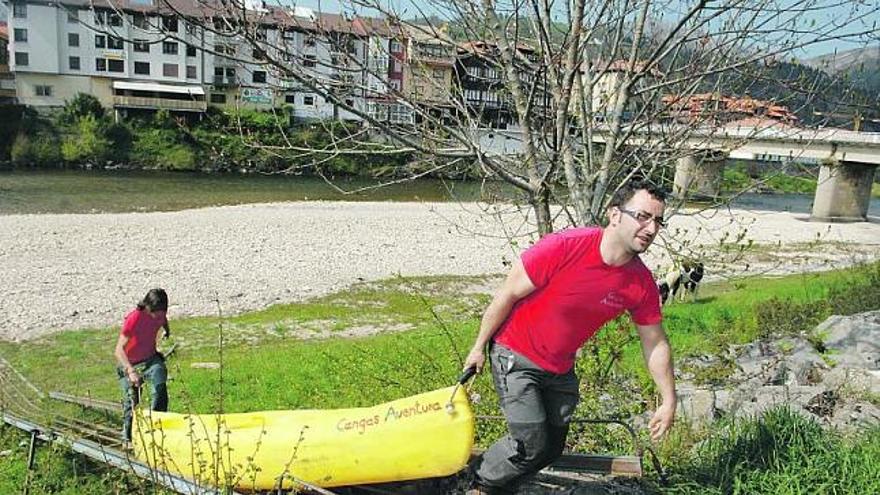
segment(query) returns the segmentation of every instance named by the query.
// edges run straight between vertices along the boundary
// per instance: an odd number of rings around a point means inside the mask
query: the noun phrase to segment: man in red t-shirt
[[[662,325],[658,291],[651,273],[638,256],[650,246],[663,224],[665,192],[646,182],[636,181],[625,185],[614,195],[608,210],[609,225],[604,228],[575,228],[546,236],[521,255],[485,312],[476,341],[465,362],[465,368],[483,369],[487,347],[494,383],[508,424],[509,434],[492,445],[474,465],[476,486],[468,493],[512,493],[523,479],[548,465],[562,453],[572,415],[579,399],[578,380],[573,370],[577,349],[604,324],[625,312],[629,313],[638,330],[646,363],[662,397],[662,403],[649,422],[652,437],[656,439],[666,433],[673,423],[676,406],[671,350]]]

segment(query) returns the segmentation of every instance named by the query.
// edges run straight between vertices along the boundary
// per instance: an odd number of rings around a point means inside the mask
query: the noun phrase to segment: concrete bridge
[[[820,170],[811,218],[817,221],[866,221],[875,170],[880,163],[880,133],[859,132],[837,129],[811,129],[799,128],[772,121],[762,120],[754,123],[743,121],[722,127],[693,128],[678,124],[663,124],[641,125],[632,129],[626,144],[630,146],[649,146],[676,149],[676,154],[681,155],[683,150],[690,150],[678,158],[673,189],[674,194],[689,193],[704,197],[717,197],[720,191],[721,179],[726,159],[756,160],[769,156],[795,161],[801,159],[819,162]],[[479,135],[481,145],[491,153],[514,154],[521,152],[522,131],[481,129]],[[601,125],[593,129],[594,142],[604,143],[609,132],[606,126]]]

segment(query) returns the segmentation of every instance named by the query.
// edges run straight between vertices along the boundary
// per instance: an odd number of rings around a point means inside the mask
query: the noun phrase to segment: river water
[[[17,170],[1,170],[0,175],[0,214],[33,213],[79,213],[153,211],[169,211],[212,206],[290,201],[338,200],[351,201],[425,201],[433,202],[469,201],[517,198],[518,194],[511,186],[499,183],[481,183],[477,181],[446,181],[435,179],[423,179],[378,187],[380,181],[361,178],[346,178],[329,181],[317,177],[266,175],[237,175],[144,171]],[[813,196],[789,194],[777,195],[746,194],[735,198],[733,206],[744,209],[793,212],[807,214],[811,212]],[[880,216],[880,198],[872,198],[869,210],[869,215]]]

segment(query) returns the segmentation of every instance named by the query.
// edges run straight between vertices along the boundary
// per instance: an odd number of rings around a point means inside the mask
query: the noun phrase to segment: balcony
[[[114,96],[114,107],[121,108],[162,109],[172,111],[182,111],[205,112],[207,108],[207,102],[194,100],[182,100],[158,98],[127,96]]]

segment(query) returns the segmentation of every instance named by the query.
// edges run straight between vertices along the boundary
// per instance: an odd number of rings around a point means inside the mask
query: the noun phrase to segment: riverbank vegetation
[[[414,153],[384,153],[381,144],[375,144],[375,154],[365,150],[362,143],[368,139],[359,127],[339,122],[296,123],[281,109],[277,112],[246,110],[227,112],[211,108],[202,119],[178,119],[163,111],[152,114],[141,114],[116,122],[93,96],[80,94],[54,114],[40,114],[31,109],[8,107],[10,119],[0,126],[0,163],[6,161],[14,167],[52,169],[112,169],[249,174],[257,173],[320,177],[332,177],[334,182],[342,183],[353,177],[386,179],[417,176],[424,177],[478,179],[481,173],[467,164],[450,165],[433,170]],[[763,193],[814,194],[816,186],[817,168],[792,164],[782,171],[779,166],[764,166],[735,162],[725,168],[721,190],[729,195],[748,191]],[[350,135],[352,142],[358,142],[358,152],[349,154],[339,147],[339,135]],[[871,196],[880,197],[880,183],[875,182]],[[498,187],[510,190],[508,196],[514,196],[513,187],[500,182]]]
[[[226,412],[272,409],[353,407],[376,403],[452,384],[488,299],[485,291],[499,282],[497,278],[432,277],[397,279],[363,285],[307,302],[282,305],[231,317],[172,318],[173,340],[178,347],[170,361],[172,407],[173,411],[216,412],[221,405]],[[670,469],[675,493],[777,493],[769,487],[789,487],[792,494],[815,482],[819,466],[834,460],[833,468],[854,474],[827,481],[828,492],[872,493],[876,487],[876,430],[857,440],[821,428],[802,418],[775,410],[757,419],[695,432],[682,423],[660,448],[661,456]],[[773,279],[744,279],[707,285],[698,303],[667,306],[665,322],[678,358],[720,354],[729,346],[768,337],[807,331],[831,314],[847,314],[880,308],[880,263],[832,272],[794,275]],[[0,353],[41,388],[116,401],[118,395],[111,354],[117,331],[114,327],[61,333],[28,343],[0,343]],[[608,417],[630,418],[644,414],[654,402],[654,388],[642,364],[638,341],[630,325],[624,321],[611,324],[585,347],[577,366],[585,393],[576,415],[581,418]],[[592,427],[572,437],[571,445],[582,451],[627,453],[629,447],[625,434]],[[483,374],[473,385],[483,400],[476,404],[477,414],[497,414],[498,409],[488,374]],[[478,442],[485,445],[501,432],[500,424],[480,423]],[[20,487],[22,468],[8,468],[9,487]],[[223,363],[223,381],[217,371],[194,363]],[[781,462],[792,457],[804,458],[798,466]],[[646,487],[660,489],[655,478],[648,478]],[[56,476],[62,471],[50,470],[37,476]],[[224,343],[222,357],[217,345],[221,332]],[[799,442],[783,443],[778,439],[793,438]],[[765,457],[750,456],[750,452],[763,452]]]
[[[17,128],[3,129],[3,139],[12,141],[8,147],[0,147],[0,151],[8,150],[8,155],[0,158],[20,167],[63,168],[97,168],[114,167],[144,169],[218,172],[306,173],[334,176],[392,176],[419,171],[417,161],[408,153],[379,153],[384,148],[377,144],[374,155],[360,143],[357,153],[352,153],[333,139],[347,133],[354,137],[358,130],[342,122],[296,123],[282,108],[275,112],[263,112],[250,110],[222,111],[212,108],[204,115],[187,118],[174,117],[166,111],[138,114],[117,122],[94,96],[79,94],[56,113],[44,114],[28,108],[19,112]]]

